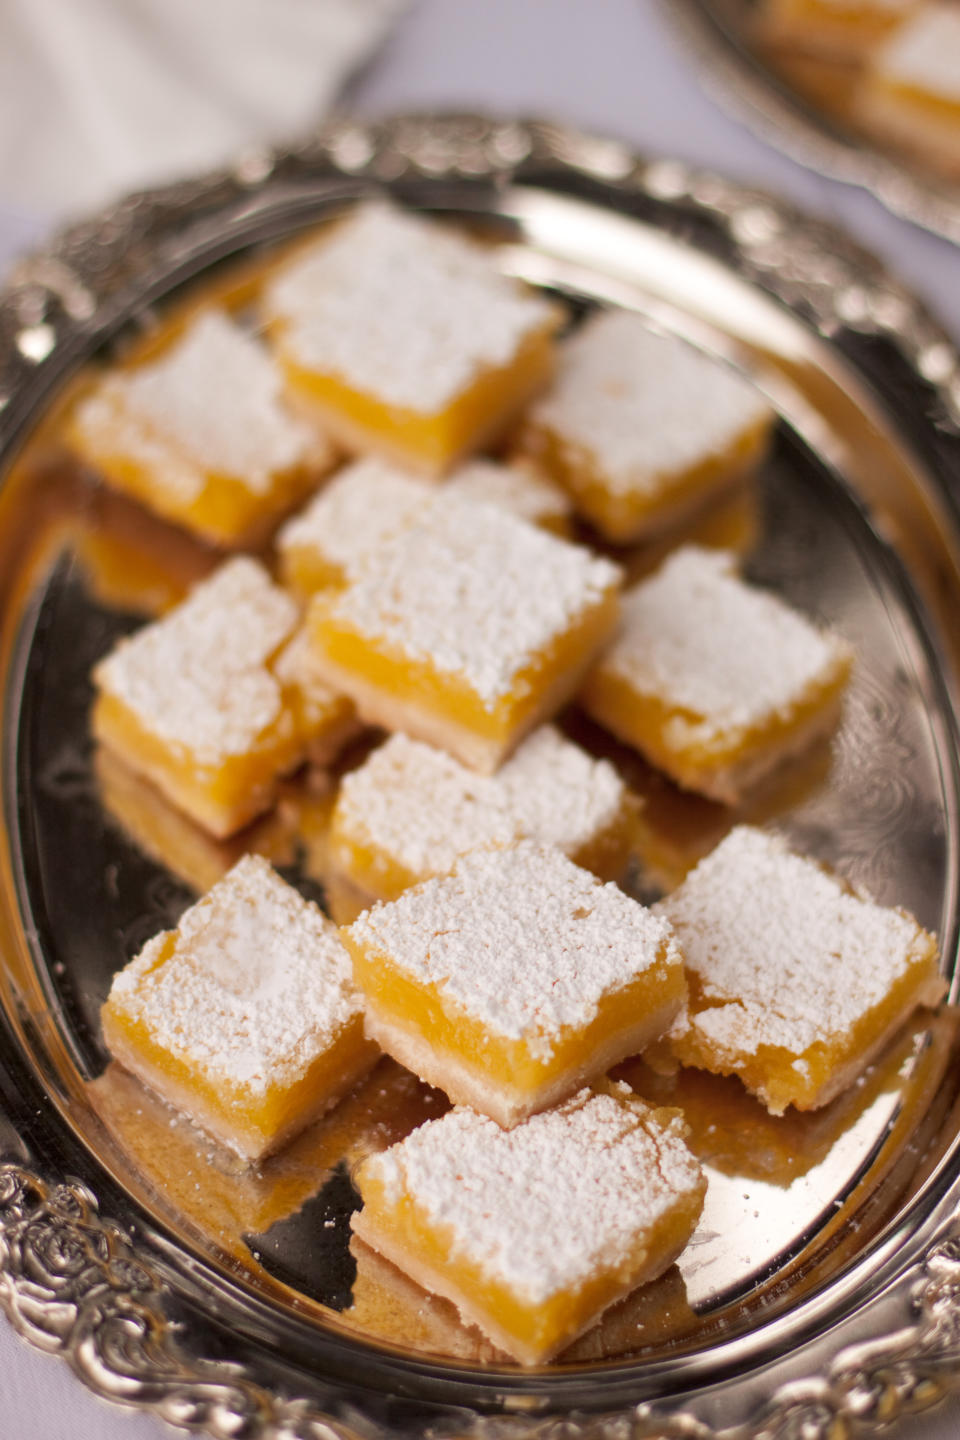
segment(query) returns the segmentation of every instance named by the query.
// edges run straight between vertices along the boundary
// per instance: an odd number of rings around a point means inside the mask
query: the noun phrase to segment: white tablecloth
[[[721,111],[702,91],[688,59],[679,53],[654,0],[420,0],[368,71],[350,87],[349,105],[360,114],[384,114],[407,109],[458,108],[550,117],[622,137],[648,151],[676,155],[774,190],[842,225],[884,257],[923,297],[960,339],[960,250],[889,215],[867,195],[811,174],[769,149]],[[151,1418],[111,1409],[84,1392],[64,1366],[30,1351],[0,1321],[0,1440],[155,1440],[171,1432]],[[890,1440],[955,1440],[960,1433],[959,1401],[884,1432]],[[0,193],[0,264],[41,231],[37,221],[4,205]]]

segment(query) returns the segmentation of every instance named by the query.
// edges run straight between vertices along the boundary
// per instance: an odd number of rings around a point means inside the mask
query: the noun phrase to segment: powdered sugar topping
[[[776,597],[742,582],[736,575],[733,555],[689,546],[675,552],[654,575],[624,597],[622,629],[618,639],[600,663],[604,671],[621,677],[642,694],[656,696],[670,707],[687,712],[687,722],[703,731],[705,739],[721,731],[758,724],[802,701],[810,687],[834,678],[850,657],[846,644],[833,635],[822,632]]]
[[[762,1045],[779,1045],[799,1056],[816,1042],[847,1034],[853,1025],[888,993],[891,986],[906,970],[922,933],[912,917],[856,896],[813,862],[791,853],[782,839],[747,826],[735,828],[691,873],[679,888],[654,908],[673,925],[702,997],[689,1023],[726,1053],[753,1053]]]
[[[530,412],[533,423],[555,433],[563,442],[587,453],[611,490],[619,494],[656,492],[663,479],[725,451],[744,433],[762,424],[771,412],[759,392],[735,372],[674,337],[654,334],[639,317],[624,311],[608,311],[594,317],[564,346],[559,374],[551,392]]]
[[[286,524],[278,535],[277,544],[282,555],[302,548],[315,551],[325,563],[339,570],[345,578],[353,578],[366,556],[382,542],[398,533],[415,518],[430,496],[431,490],[426,483],[378,459],[364,459],[349,465],[339,472],[302,512]]]
[[[547,1058],[563,1032],[584,1027],[592,1020],[602,997],[629,986],[639,975],[658,966],[665,976],[682,961],[669,926],[612,884],[604,885],[557,852],[524,842],[512,849],[475,851],[459,861],[452,875],[426,883],[365,913],[345,932],[355,944],[387,955],[393,965],[423,985],[440,988],[445,998],[501,1036],[524,1040],[533,1053]]]
[[[451,475],[446,489],[463,497],[496,505],[534,524],[565,521],[572,515],[572,505],[565,493],[546,479],[519,465],[508,465],[485,459],[476,459],[463,465]]]
[[[516,838],[516,824],[495,781],[472,773],[446,753],[397,733],[380,746],[359,768],[345,776],[339,789],[333,820],[335,836],[373,847],[418,879],[450,870],[459,856],[484,844],[507,844]]]
[[[443,410],[486,369],[509,365],[526,336],[551,324],[552,307],[500,273],[490,252],[439,226],[381,204],[366,204],[329,231],[307,251],[291,261],[268,288],[265,300],[268,315],[282,324],[281,346],[301,368],[331,375],[383,403],[427,415]]]
[[[499,782],[521,835],[553,846],[571,855],[594,839],[604,828],[613,824],[625,801],[626,787],[610,761],[594,758],[550,725],[539,728],[502,767],[495,779]]]
[[[382,852],[419,879],[449,871],[459,856],[484,845],[505,844],[525,836],[573,855],[615,821],[624,802],[625,786],[611,764],[593,758],[549,725],[535,731],[493,777],[478,776],[441,751],[396,733],[342,782],[333,819],[337,831]]]
[[[156,966],[167,937],[157,937],[114,980],[109,1002],[148,1028],[155,1043],[215,1080],[245,1087],[258,1095],[279,1084],[291,1084],[361,1011],[349,959],[334,927],[314,905],[302,899],[261,857],[246,856],[200,901],[182,916],[171,955]]]
[[[365,1162],[364,1172],[384,1185],[389,1204],[409,1195],[433,1225],[450,1234],[450,1260],[478,1264],[483,1274],[534,1305],[583,1284],[601,1267],[614,1267],[635,1252],[645,1233],[679,1204],[695,1202],[704,1188],[701,1169],[685,1145],[682,1123],[675,1113],[656,1111],[632,1098],[586,1091],[506,1132],[489,1119],[461,1107],[423,1125],[402,1142]]]
[[[606,598],[621,578],[617,567],[497,509],[441,492],[425,506],[422,515],[402,532],[375,550],[347,589],[330,600],[328,614],[335,626],[349,628],[403,655],[467,682],[488,709],[510,692],[521,672]]]
[[[199,316],[176,343],[156,361],[110,377],[78,408],[77,426],[94,448],[103,445],[139,461],[157,474],[156,481],[185,501],[200,495],[211,472],[239,480],[256,495],[268,494],[276,475],[304,463],[327,463],[327,445],[282,404],[282,374],[270,354],[223,313],[208,310]]]
[[[227,561],[172,612],[126,639],[96,668],[95,679],[99,689],[125,703],[147,729],[171,745],[186,747],[201,764],[217,764],[229,755],[244,754],[281,711],[281,691],[266,662],[291,632],[299,618],[293,600],[271,582],[261,565],[246,556]]]
[[[301,513],[288,522],[277,536],[278,551],[289,556],[298,549],[311,551],[344,578],[354,578],[368,555],[382,543],[405,529],[437,492],[432,485],[380,459],[370,458],[354,462],[338,473]],[[479,459],[457,468],[443,487],[446,494],[491,504],[533,523],[561,519],[571,513],[568,499],[555,487],[524,470]]]

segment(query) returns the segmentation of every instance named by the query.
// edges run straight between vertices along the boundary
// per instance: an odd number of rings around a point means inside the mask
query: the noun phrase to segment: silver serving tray
[[[955,1000],[960,836],[957,691],[960,524],[951,485],[960,473],[960,366],[948,342],[909,294],[844,235],[723,179],[556,127],[464,117],[413,117],[377,124],[338,122],[296,150],[248,153],[232,170],[131,197],[25,260],[0,300],[0,667],[4,830],[0,871],[0,1306],[25,1338],[63,1357],[96,1393],[221,1437],[440,1436],[658,1436],[689,1440],[837,1440],[848,1421],[869,1428],[936,1402],[960,1359],[960,1193],[955,1028],[952,1009],[916,1021],[855,1094],[813,1120],[772,1123],[727,1089],[729,1145],[708,1154],[713,1202],[660,1310],[540,1371],[527,1372],[398,1330],[357,1327],[346,1243],[350,1177],[324,1170],[320,1200],[290,1202],[290,1225],[217,1231],[185,1198],[181,1169],[131,1142],[123,1108],[105,1107],[97,1012],[114,970],[187,902],[190,893],[104,816],[87,736],[88,664],[131,619],[92,598],[74,559],[78,522],[99,516],[96,496],[78,504],[44,449],[58,404],[91,356],[119,351],[197,281],[211,284],[225,262],[251,259],[372,191],[456,220],[495,240],[504,269],[566,297],[574,312],[597,303],[628,305],[754,374],[784,415],[775,456],[762,475],[750,572],[848,633],[858,649],[857,681],[832,757],[764,811],[803,846],[938,929]],[[233,1183],[202,1142],[196,1144],[197,1186],[230,1196]],[[670,1326],[679,1284],[688,1318]]]
[[[773,144],[800,163],[823,174],[865,188],[892,212],[955,242],[960,242],[960,186],[925,170],[909,158],[858,130],[839,104],[821,103],[817,84],[804,86],[775,62],[773,52],[757,42],[755,20],[758,8],[755,0],[662,0],[663,11],[698,64],[704,84],[727,109],[743,120],[766,142]]]

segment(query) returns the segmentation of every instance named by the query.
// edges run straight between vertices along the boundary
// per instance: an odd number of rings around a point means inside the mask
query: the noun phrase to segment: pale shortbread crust
[[[229,1129],[223,1125],[221,1117],[199,1097],[195,1089],[170,1079],[169,1075],[144,1059],[140,1052],[128,1045],[121,1032],[113,1024],[108,1011],[103,1016],[104,1041],[109,1051],[120,1064],[174,1109],[249,1164],[257,1163],[280,1149],[291,1139],[333,1107],[371,1067],[376,1058],[366,1053],[356,1066],[344,1070],[336,1088],[322,1096],[315,1105],[300,1112],[280,1131],[265,1140],[257,1127],[240,1123]]]
[[[415,1252],[395,1242],[395,1238],[382,1232],[366,1211],[362,1209],[353,1213],[351,1224],[354,1233],[366,1244],[410,1277],[425,1290],[442,1296],[453,1303],[466,1323],[474,1325],[496,1345],[524,1365],[545,1364],[569,1347],[577,1338],[597,1325],[601,1315],[638,1288],[653,1281],[670,1267],[685,1247],[686,1241],[669,1250],[658,1253],[647,1268],[635,1274],[618,1289],[602,1312],[590,1314],[579,1328],[563,1337],[557,1345],[545,1353],[521,1350],[516,1341],[488,1312],[477,1310],[451,1279],[447,1272],[433,1267],[419,1258]]]
[[[627,1056],[638,1053],[651,1041],[664,1033],[677,1015],[679,1002],[673,1000],[654,1011],[648,1011],[641,1020],[612,1034],[602,1047],[596,1048],[576,1071],[566,1071],[534,1091],[512,1092],[505,1076],[493,1083],[460,1056],[440,1052],[420,1034],[381,1015],[367,997],[363,1032],[386,1052],[433,1087],[442,1089],[455,1104],[465,1105],[491,1117],[507,1130],[531,1115],[550,1108]]]

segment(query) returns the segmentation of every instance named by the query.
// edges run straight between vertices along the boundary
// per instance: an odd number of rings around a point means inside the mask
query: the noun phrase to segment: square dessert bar
[[[553,363],[553,335],[562,319],[559,310],[498,271],[495,253],[443,227],[378,202],[360,206],[286,263],[266,289],[262,305],[280,360],[294,389],[313,403],[328,430],[351,450],[373,450],[434,476],[504,428],[548,379]]]
[[[690,990],[689,1010],[670,1033],[672,1048],[682,1063],[736,1076],[776,1115],[792,1105],[801,1110],[817,1109],[835,1097],[860,1074],[916,1006],[937,1004],[946,988],[938,973],[937,942],[903,909],[882,908],[812,862],[791,852],[781,838],[740,825],[655,909],[674,926],[684,953]]]
[[[303,598],[323,589],[341,587],[355,577],[372,551],[404,529],[419,515],[434,489],[409,472],[375,457],[356,461],[339,471],[297,516],[292,517],[277,534],[276,543],[282,580]]]
[[[355,976],[367,999],[366,1033],[422,1079],[507,1126],[555,1103],[662,1034],[678,1013],[685,997],[682,957],[668,925],[609,882],[606,886],[558,852],[524,842],[511,849],[475,851],[459,861],[452,875],[428,881],[387,904],[378,904],[341,932],[354,960]]]
[[[873,133],[883,136],[916,157],[955,177],[960,176],[960,13],[954,3],[933,3],[920,6],[915,15],[893,34],[872,61],[856,99],[856,112]]]
[[[358,1235],[423,1286],[452,1300],[464,1317],[525,1366],[545,1362],[593,1325],[608,1307],[667,1268],[688,1242],[701,1212],[707,1182],[686,1145],[680,1111],[653,1108],[633,1097],[624,1085],[595,1092],[584,1090],[558,1108],[535,1116],[509,1132],[465,1107],[426,1123],[401,1142],[362,1163],[357,1175],[364,1206],[350,1222]]]
[[[334,462],[330,443],[286,405],[282,372],[269,352],[223,313],[209,310],[199,315],[159,357],[134,367],[109,372],[75,410],[68,434],[78,455],[114,487],[133,496],[155,512],[226,548],[240,547],[264,536],[311,491]]]
[[[905,19],[920,8],[922,0],[766,0],[760,7],[757,23],[758,36],[767,43],[788,45],[807,53],[838,61],[861,61],[869,50],[888,38]]]
[[[446,491],[463,497],[496,505],[563,538],[572,530],[573,507],[566,492],[543,475],[521,456],[513,463],[503,463],[483,458],[466,462],[452,473],[446,485]]]
[[[93,671],[97,695],[92,718],[95,735],[135,770],[144,775],[199,824],[218,837],[229,835],[272,804],[278,777],[300,766],[310,752],[327,754],[352,730],[354,721],[351,703],[322,686],[309,659],[305,668],[297,652],[282,654],[300,618],[292,598],[272,583],[257,561],[239,556],[225,563],[178,607],[121,642]]]
[[[588,713],[684,787],[731,805],[781,760],[798,752],[834,726],[852,663],[850,648],[841,639],[816,627],[775,596],[743,583],[735,573],[734,556],[689,546],[676,551],[655,574],[624,596],[621,634],[588,677],[580,699]]]
[[[773,419],[770,407],[749,381],[675,337],[655,334],[636,314],[614,310],[593,316],[562,349],[558,376],[549,393],[530,410],[519,439],[520,447],[547,475],[568,490],[579,512],[613,543],[629,543],[677,521],[755,467],[766,450]]]
[[[435,489],[426,482],[390,463],[374,458],[356,461],[337,474],[312,501],[280,530],[276,541],[283,581],[304,597],[331,586],[341,586],[356,576],[371,552],[385,540],[399,533],[416,518]],[[480,460],[460,466],[444,485],[445,493],[490,503],[561,535],[570,518],[570,503],[562,492],[527,469]]]
[[[363,1035],[361,1002],[350,973],[350,961],[331,923],[258,857],[248,856],[182,917],[178,929],[155,936],[115,978],[102,1012],[104,1038],[110,1051],[128,1070],[222,1143],[250,1162],[277,1148],[333,1104],[375,1062],[377,1050]]]
[[[420,516],[370,555],[353,580],[343,590],[316,595],[308,613],[308,626],[323,675],[332,688],[350,695],[363,719],[445,748],[470,767],[490,774],[529,731],[553,715],[571,695],[617,623],[620,572],[616,566],[492,506],[440,492],[426,504]]]
[[[619,879],[638,840],[639,805],[609,761],[595,759],[550,725],[533,732],[493,777],[478,776],[442,751],[397,733],[372,753],[363,764],[343,778],[333,810],[329,840],[331,862],[341,875],[373,899],[391,900],[416,883],[450,871],[460,856],[474,849],[529,838],[563,851],[577,864],[605,878]]]

